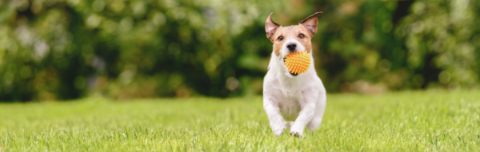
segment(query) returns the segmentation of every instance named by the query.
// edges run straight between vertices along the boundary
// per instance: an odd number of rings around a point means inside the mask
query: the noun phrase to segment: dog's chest
[[[301,104],[299,101],[300,97],[300,93],[298,92],[286,92],[283,97],[283,98],[280,99],[278,104],[279,106],[280,111],[283,117],[286,121],[293,121],[297,118],[299,113],[301,110]]]

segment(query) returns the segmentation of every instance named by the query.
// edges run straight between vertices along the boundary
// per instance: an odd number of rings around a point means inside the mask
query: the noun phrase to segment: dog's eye
[[[279,36],[278,39],[280,41],[284,40],[283,39],[283,36]]]
[[[304,38],[306,36],[303,34],[299,34],[300,39],[301,38]]]

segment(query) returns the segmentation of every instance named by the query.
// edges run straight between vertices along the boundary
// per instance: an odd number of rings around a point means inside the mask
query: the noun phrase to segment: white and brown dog
[[[322,12],[317,12],[295,25],[284,27],[274,22],[271,18],[272,14],[267,18],[265,26],[266,35],[273,43],[273,50],[267,73],[264,80],[263,89],[263,103],[264,109],[268,116],[271,128],[275,135],[281,135],[288,127],[291,135],[298,136],[303,136],[303,131],[306,125],[309,131],[315,130],[320,126],[326,105],[326,92],[322,82],[316,73],[313,62],[311,39],[317,30],[318,17]],[[307,72],[300,74],[291,74],[286,67],[285,62],[286,56],[293,52],[300,52],[307,51],[310,55],[312,62]]]

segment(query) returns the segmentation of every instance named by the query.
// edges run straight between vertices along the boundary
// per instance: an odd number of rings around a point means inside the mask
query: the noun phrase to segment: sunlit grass
[[[346,94],[334,94],[328,96],[327,110],[321,128],[317,131],[305,134],[305,138],[296,138],[286,134],[275,138],[268,125],[268,120],[262,108],[261,97],[228,99],[197,98],[187,99],[159,99],[137,100],[129,102],[115,102],[102,99],[86,99],[72,102],[13,104],[0,104],[0,151],[138,151],[397,151],[480,151],[480,95],[479,91],[456,92],[404,92],[373,96]]]

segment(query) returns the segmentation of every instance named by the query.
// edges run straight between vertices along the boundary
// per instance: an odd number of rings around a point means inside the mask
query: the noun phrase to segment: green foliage
[[[113,0],[81,1],[77,0],[65,1],[14,1],[3,4],[2,14],[9,14],[2,18],[1,31],[2,46],[0,48],[2,60],[0,75],[2,75],[0,98],[4,100],[59,99],[79,98],[89,91],[117,98],[130,97],[173,96],[187,96],[192,93],[215,96],[226,96],[239,90],[237,86],[230,89],[225,88],[228,77],[234,83],[239,83],[240,74],[236,74],[243,64],[236,64],[238,60],[244,58],[242,49],[234,46],[239,43],[249,44],[257,49],[261,46],[268,51],[268,40],[258,44],[237,38],[247,26],[261,25],[259,17],[260,2],[251,1],[177,1],[171,0],[149,1],[123,1]],[[262,26],[253,37],[263,33]],[[261,68],[255,65],[264,74],[266,65]],[[252,61],[247,55],[246,62]],[[252,80],[245,79],[247,84]],[[257,78],[261,75],[258,71]]]
[[[319,21],[318,32],[312,40],[316,67],[328,91],[345,91],[378,92],[384,90],[411,89],[439,87],[448,88],[468,88],[477,87],[480,79],[479,42],[478,14],[475,10],[480,7],[478,2],[465,0],[437,2],[391,1],[328,1],[320,2],[308,0],[290,1],[259,1],[161,0],[17,0],[0,2],[0,101],[13,101],[69,99],[92,95],[97,95],[118,98],[201,95],[222,97],[259,94],[262,90],[262,80],[266,71],[273,44],[265,37],[264,22],[269,13],[274,12],[273,19],[283,25],[297,24],[300,20],[316,11],[323,11]]]
[[[214,99],[208,98],[134,100],[138,102],[115,103],[101,99],[88,99],[66,103],[0,104],[0,138],[0,150],[13,151],[480,151],[480,122],[480,107],[478,90],[468,92],[408,92],[394,93],[376,96],[353,95],[345,94],[328,96],[329,102],[320,129],[314,132],[306,133],[304,138],[298,138],[285,134],[276,138],[269,127],[268,119],[262,108],[261,98]]]
[[[480,27],[478,26],[480,15],[478,9],[480,6],[480,2],[463,0],[453,1],[435,1],[419,1],[414,3],[412,7],[412,13],[403,19],[396,32],[398,36],[404,38],[407,51],[406,60],[409,68],[415,71],[425,70],[432,73],[424,73],[426,81],[435,81],[440,85],[444,85],[448,87],[460,87],[458,86],[470,87],[477,86],[480,78],[480,49]],[[419,72],[420,76],[423,73]]]

